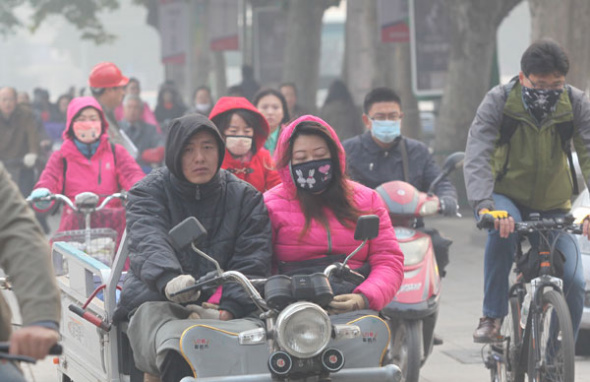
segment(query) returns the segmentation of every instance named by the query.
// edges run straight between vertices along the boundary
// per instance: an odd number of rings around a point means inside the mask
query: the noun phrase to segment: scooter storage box
[[[276,275],[271,277],[266,281],[264,289],[264,294],[266,302],[270,308],[277,309],[281,309],[295,301],[291,288],[291,277],[284,275]]]
[[[327,306],[332,300],[334,296],[333,291],[328,278],[324,273],[318,273],[312,273],[309,277],[313,285],[314,292],[315,296],[313,302],[323,307]]]
[[[333,292],[328,279],[326,275],[320,272],[309,275],[295,275],[291,277],[284,275],[280,275],[274,276],[268,279],[265,285],[265,299],[269,307],[279,310],[296,301],[303,300],[313,302],[323,307],[327,306],[333,300]]]

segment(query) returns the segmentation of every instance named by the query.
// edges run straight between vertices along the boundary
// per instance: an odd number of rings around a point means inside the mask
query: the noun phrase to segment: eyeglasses
[[[401,119],[401,115],[397,113],[392,113],[388,114],[382,113],[378,113],[373,116],[368,118],[371,120],[378,121],[384,121],[388,120],[392,121],[396,121]]]
[[[544,90],[563,90],[565,86],[565,82],[560,82],[552,84],[540,83],[536,83],[531,80],[528,76],[525,76],[533,86],[533,89]]]

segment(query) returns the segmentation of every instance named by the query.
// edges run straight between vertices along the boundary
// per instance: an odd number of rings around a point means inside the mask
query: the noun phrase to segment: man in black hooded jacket
[[[138,368],[151,374],[160,374],[163,381],[171,380],[178,381],[183,377],[193,375],[190,367],[177,351],[153,351],[158,329],[164,320],[189,318],[190,310],[178,304],[200,304],[208,301],[219,305],[219,319],[224,320],[243,317],[254,311],[255,306],[238,284],[223,284],[220,300],[213,291],[170,297],[174,293],[194,283],[196,279],[213,270],[214,265],[196,254],[190,249],[174,250],[168,235],[170,229],[190,216],[197,217],[209,234],[199,244],[199,248],[217,260],[223,270],[236,270],[252,278],[260,278],[269,276],[271,259],[271,226],[262,195],[252,186],[220,168],[225,152],[224,142],[216,126],[203,115],[194,114],[172,120],[166,146],[165,167],[152,172],[130,190],[127,208],[127,228],[131,267],[123,288],[120,305],[116,314],[119,319],[132,315],[128,333]]]

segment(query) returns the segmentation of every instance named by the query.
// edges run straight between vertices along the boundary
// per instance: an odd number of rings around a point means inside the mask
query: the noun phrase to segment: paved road
[[[481,356],[482,346],[472,343],[472,334],[481,313],[483,261],[483,245],[486,235],[474,228],[473,220],[469,216],[469,212],[465,211],[462,219],[438,218],[431,219],[430,225],[438,228],[453,240],[451,263],[447,268],[448,272],[443,284],[442,304],[436,332],[444,339],[444,344],[436,347],[421,371],[421,382],[463,382],[484,381],[489,379],[489,374],[483,365]],[[36,382],[56,382],[54,367],[48,360],[33,368]],[[576,381],[590,381],[590,358],[576,357]]]
[[[458,219],[439,218],[432,221],[432,225],[441,230],[454,241],[452,248],[451,263],[447,268],[447,276],[443,282],[443,293],[440,313],[436,331],[444,340],[444,344],[436,347],[421,372],[421,382],[441,382],[445,381],[462,382],[482,381],[489,380],[489,374],[482,362],[482,346],[474,343],[471,336],[481,314],[481,302],[483,298],[483,245],[486,235],[475,228],[469,211],[464,211],[464,218]],[[576,381],[590,381],[590,358],[576,357]]]

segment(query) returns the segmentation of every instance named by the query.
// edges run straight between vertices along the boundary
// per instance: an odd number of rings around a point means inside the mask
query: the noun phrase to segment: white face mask
[[[196,103],[195,105],[195,109],[200,112],[205,112],[209,110],[211,106],[211,104],[209,103],[204,104],[200,103]]]
[[[251,149],[253,140],[252,137],[246,136],[226,136],[226,147],[229,152],[236,157],[240,157],[245,155],[249,153]]]

